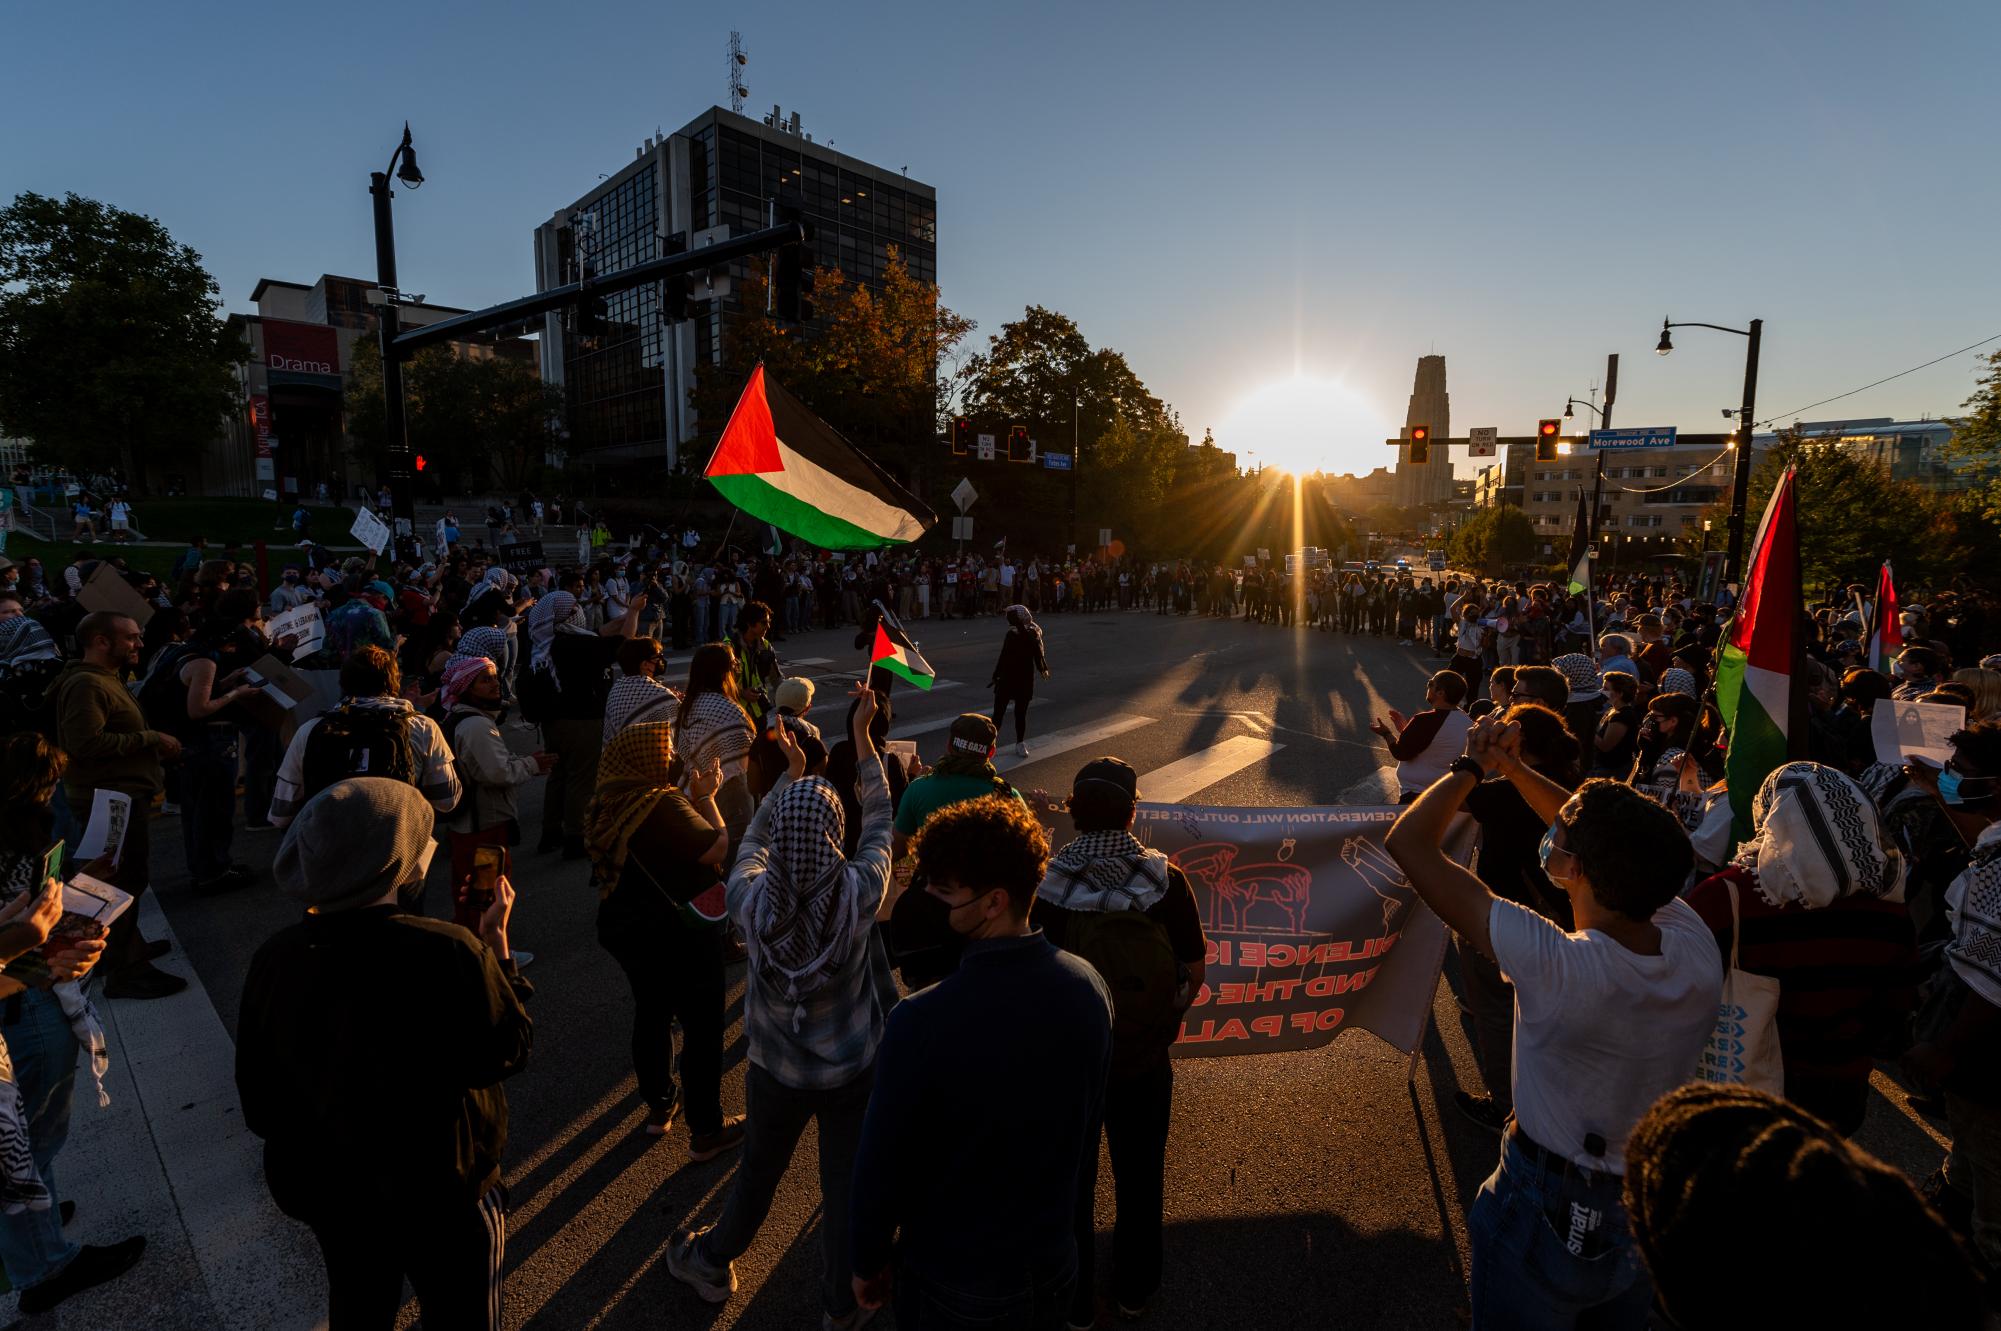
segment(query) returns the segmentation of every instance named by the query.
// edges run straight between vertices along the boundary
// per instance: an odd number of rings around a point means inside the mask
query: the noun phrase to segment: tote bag
[[[1780,995],[1779,980],[1739,970],[1739,943],[1741,932],[1737,883],[1726,880],[1732,911],[1731,949],[1716,1022],[1699,1057],[1694,1079],[1712,1083],[1741,1085],[1783,1096],[1784,1076],[1776,1018]]]

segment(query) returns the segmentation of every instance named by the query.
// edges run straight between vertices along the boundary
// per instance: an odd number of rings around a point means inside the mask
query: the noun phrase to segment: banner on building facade
[[[1422,1041],[1444,955],[1448,930],[1415,893],[1382,844],[1400,809],[1392,806],[1344,806],[1296,809],[1199,807],[1142,802],[1132,832],[1145,844],[1168,855],[1190,882],[1208,943],[1205,985],[1185,1015],[1175,1056],[1196,1057],[1294,1051],[1324,1046],[1346,1029],[1363,1029],[1408,1054]],[[1060,800],[1037,796],[1033,801],[1057,848],[1075,835]],[[1461,816],[1448,843],[1457,859],[1470,854],[1473,824]]]

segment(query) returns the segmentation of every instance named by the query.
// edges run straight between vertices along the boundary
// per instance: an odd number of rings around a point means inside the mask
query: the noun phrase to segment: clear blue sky
[[[1294,372],[1341,380],[1368,412],[1400,423],[1417,355],[1446,354],[1456,434],[1477,424],[1525,434],[1622,352],[1619,423],[1715,430],[1739,393],[1742,340],[1690,329],[1667,360],[1650,354],[1661,317],[1766,325],[1760,416],[1840,392],[2001,330],[1992,61],[2001,41],[2001,6],[1990,0],[1898,4],[1090,4],[669,6],[642,3],[138,4],[10,6],[0,75],[0,191],[77,192],[157,216],[205,256],[231,310],[244,310],[257,278],[373,273],[365,175],[385,161],[407,116],[430,183],[396,203],[404,284],[446,304],[481,305],[531,290],[530,231],[660,129],[673,130],[719,99],[728,26],[744,31],[752,112],[780,102],[823,141],[937,186],[943,298],[991,331],[1032,301],[1072,314],[1092,341],[1117,347],[1198,436],[1252,449],[1223,428],[1247,393]],[[1971,388],[1973,354],[1809,414],[1910,416],[1954,411]]]

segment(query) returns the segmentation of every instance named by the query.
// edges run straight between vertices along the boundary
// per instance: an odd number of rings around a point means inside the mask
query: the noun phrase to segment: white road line
[[[902,739],[946,729],[957,718],[955,714],[907,725],[900,722],[892,723],[892,738]]]
[[[1263,738],[1235,736],[1139,777],[1140,796],[1149,803],[1177,803],[1283,749],[1285,745]]]
[[[1114,716],[1107,720],[1057,731],[1031,740],[1029,756],[1022,757],[1009,752],[995,760],[996,770],[1005,772],[1093,744],[1153,722],[1151,717],[1127,714]]]
[[[827,658],[808,657],[795,659],[780,658],[780,664],[789,672],[801,667],[816,666],[823,666],[833,664],[833,659]]]

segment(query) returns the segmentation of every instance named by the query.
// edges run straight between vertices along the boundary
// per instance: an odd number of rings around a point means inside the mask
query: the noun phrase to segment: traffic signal
[[[414,460],[414,467],[416,471],[420,473],[424,471],[427,465],[425,456],[420,453],[415,455]]]
[[[1413,464],[1427,464],[1429,448],[1429,425],[1414,425],[1409,428],[1409,461]]]
[[[973,437],[972,424],[969,418],[961,416],[954,419],[951,426],[950,440],[952,455],[960,457],[968,456],[972,447]]]
[[[663,279],[661,284],[659,314],[662,322],[670,324],[687,321],[692,315],[693,275],[682,275]],[[686,232],[676,232],[661,239],[662,255],[683,254],[687,248]]]
[[[579,299],[576,307],[575,324],[577,333],[582,336],[601,337],[605,332],[609,306],[603,297],[584,293]]]
[[[1539,420],[1536,443],[1536,460],[1540,462],[1555,461],[1558,457],[1558,442],[1560,434],[1560,420],[1553,418]]]
[[[776,214],[778,222],[799,222],[805,229],[805,241],[784,245],[778,250],[773,269],[773,308],[778,318],[794,322],[810,322],[814,316],[813,296],[815,265],[812,243],[815,235],[813,226],[796,205],[777,205]]]
[[[1032,446],[1026,426],[1017,424],[1010,428],[1007,447],[1008,462],[1027,463],[1032,460]]]

